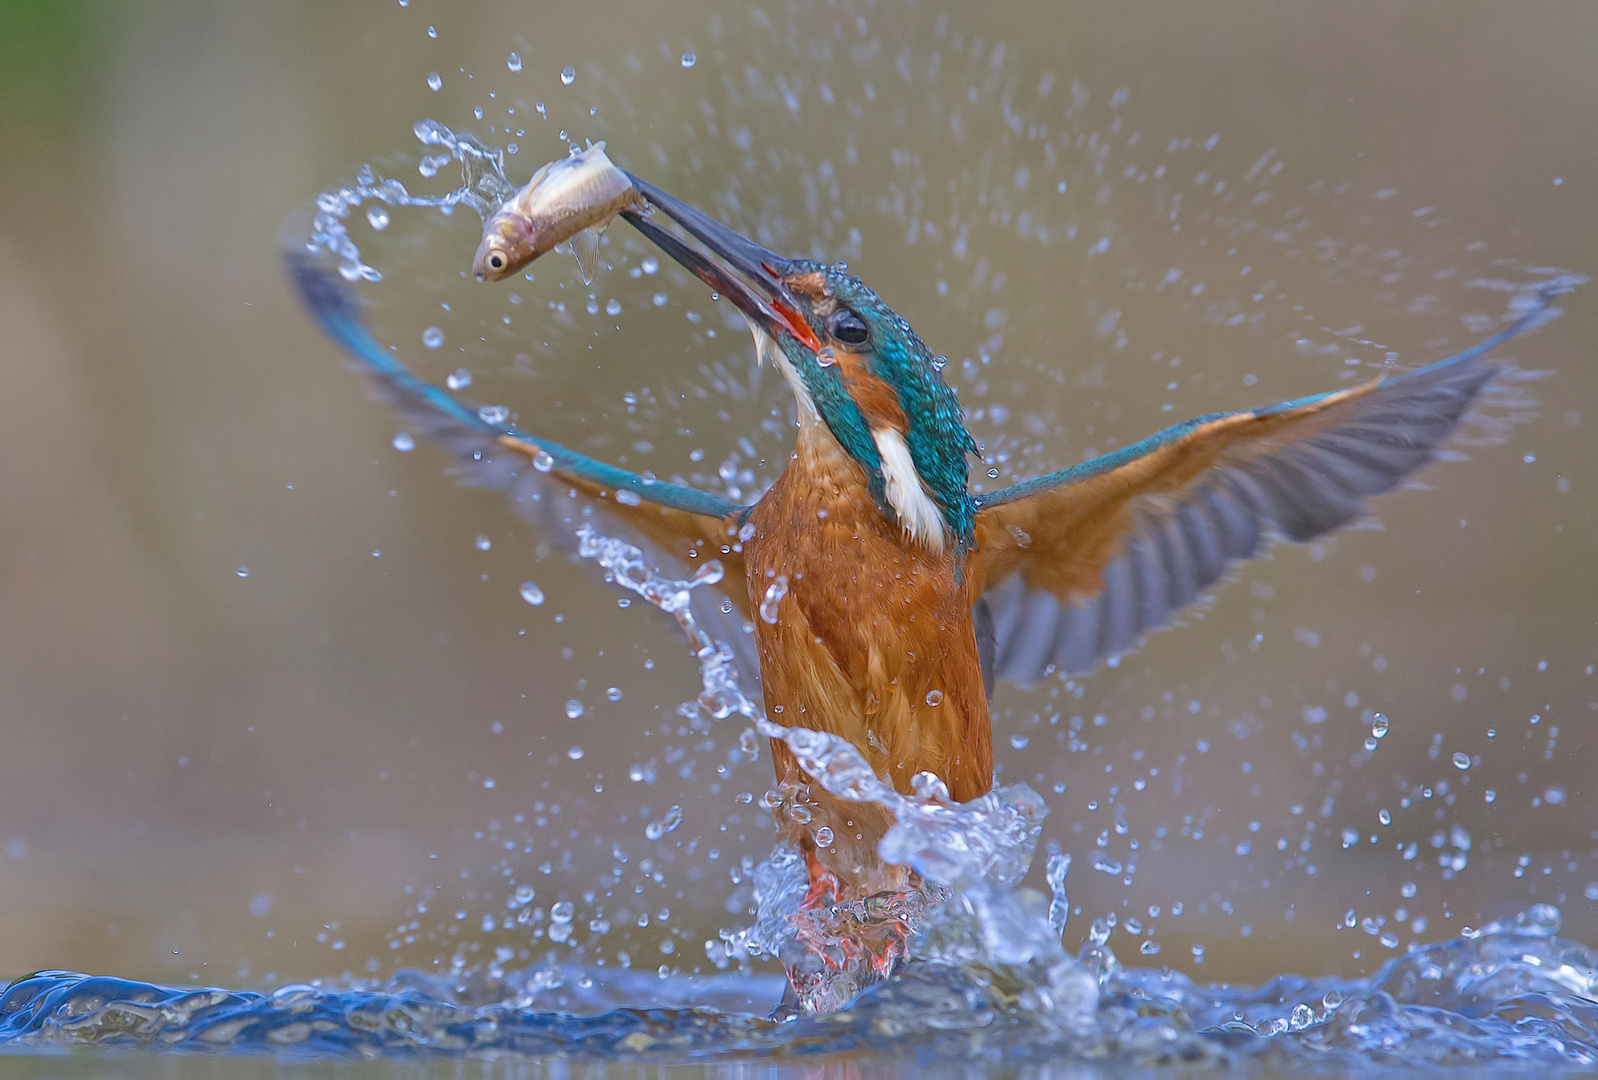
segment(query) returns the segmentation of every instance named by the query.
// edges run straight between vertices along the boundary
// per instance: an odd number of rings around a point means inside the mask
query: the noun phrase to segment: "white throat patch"
[[[813,399],[802,378],[789,362],[778,343],[762,330],[754,325],[746,316],[746,320],[753,334],[757,353],[757,364],[762,364],[769,358],[782,375],[796,396],[801,425],[820,424],[821,420]]]
[[[894,428],[872,429],[872,436],[881,456],[886,498],[897,514],[902,528],[907,536],[933,552],[942,552],[945,544],[945,523],[940,510],[925,489],[917,472],[904,437]]]

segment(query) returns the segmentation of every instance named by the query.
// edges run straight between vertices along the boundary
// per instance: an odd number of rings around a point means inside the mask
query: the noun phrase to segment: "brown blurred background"
[[[447,189],[416,174],[412,122],[427,116],[518,148],[507,169],[519,181],[574,140],[606,138],[613,158],[785,251],[847,258],[941,353],[991,455],[1013,477],[1061,466],[1199,412],[1258,404],[1448,354],[1499,326],[1509,295],[1481,283],[1538,281],[1540,267],[1590,271],[1598,219],[1598,8],[1571,3],[859,4],[343,3],[166,2],[0,4],[0,712],[0,976],[45,967],[233,984],[370,972],[528,947],[523,928],[480,930],[518,880],[573,902],[588,954],[693,967],[718,928],[742,922],[727,867],[770,848],[762,823],[733,796],[766,788],[768,761],[727,765],[738,727],[679,737],[661,729],[698,681],[670,625],[540,544],[492,495],[451,485],[437,450],[394,451],[395,421],[299,312],[278,271],[278,231],[290,214],[370,161],[419,191]],[[1394,952],[1341,920],[1350,909],[1401,948],[1551,901],[1572,935],[1597,942],[1598,566],[1596,312],[1590,288],[1565,298],[1566,316],[1503,354],[1548,373],[1487,412],[1515,427],[1377,507],[1383,526],[1248,566],[1204,618],[1075,687],[1000,692],[994,722],[1004,778],[1032,781],[1053,806],[1049,834],[1073,853],[1071,938],[1114,910],[1121,956],[1224,979],[1367,970]],[[468,366],[475,400],[510,403],[529,428],[668,475],[781,458],[787,392],[753,376],[749,344],[681,274],[630,276],[648,253],[618,226],[591,290],[562,259],[505,289],[463,280],[478,222],[398,209],[381,235],[354,214],[350,232],[387,280],[368,289],[379,333],[431,379]],[[657,845],[642,830],[676,803],[686,822]],[[1157,958],[1124,934],[1128,915],[1157,930]],[[1363,752],[1373,708],[1392,719],[1375,754]],[[534,609],[516,595],[528,578],[549,595]],[[1136,872],[1095,872],[1098,852]],[[587,316],[588,293],[621,315]]]

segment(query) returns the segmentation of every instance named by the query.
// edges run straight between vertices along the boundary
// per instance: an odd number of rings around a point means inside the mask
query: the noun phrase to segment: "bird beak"
[[[665,253],[709,285],[716,293],[726,296],[762,331],[776,340],[783,332],[815,352],[822,346],[783,281],[795,268],[791,261],[773,253],[640,178],[627,173],[634,187],[652,205],[707,247],[715,259],[695,250],[633,209],[622,211],[622,216]]]

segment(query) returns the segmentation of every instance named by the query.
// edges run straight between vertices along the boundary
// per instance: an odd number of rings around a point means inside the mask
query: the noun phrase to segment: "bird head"
[[[708,256],[636,211],[624,212],[625,218],[667,254],[737,306],[753,326],[760,355],[773,360],[795,393],[802,420],[818,420],[864,471],[871,494],[884,514],[899,524],[908,537],[937,552],[948,544],[964,549],[972,543],[974,509],[968,490],[967,455],[979,449],[965,428],[959,403],[941,375],[942,360],[934,356],[905,320],[844,266],[780,257],[635,176],[630,179],[647,200],[706,247]]]

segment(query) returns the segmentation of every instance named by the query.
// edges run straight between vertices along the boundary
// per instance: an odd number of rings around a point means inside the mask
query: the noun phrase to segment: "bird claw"
[[[811,1015],[840,1008],[860,992],[890,977],[907,954],[913,916],[918,905],[911,894],[889,891],[851,900],[841,899],[843,888],[838,875],[823,865],[814,850],[805,852],[810,884],[795,916],[792,948],[781,957],[790,982],[790,994],[781,1012],[788,1016]]]

